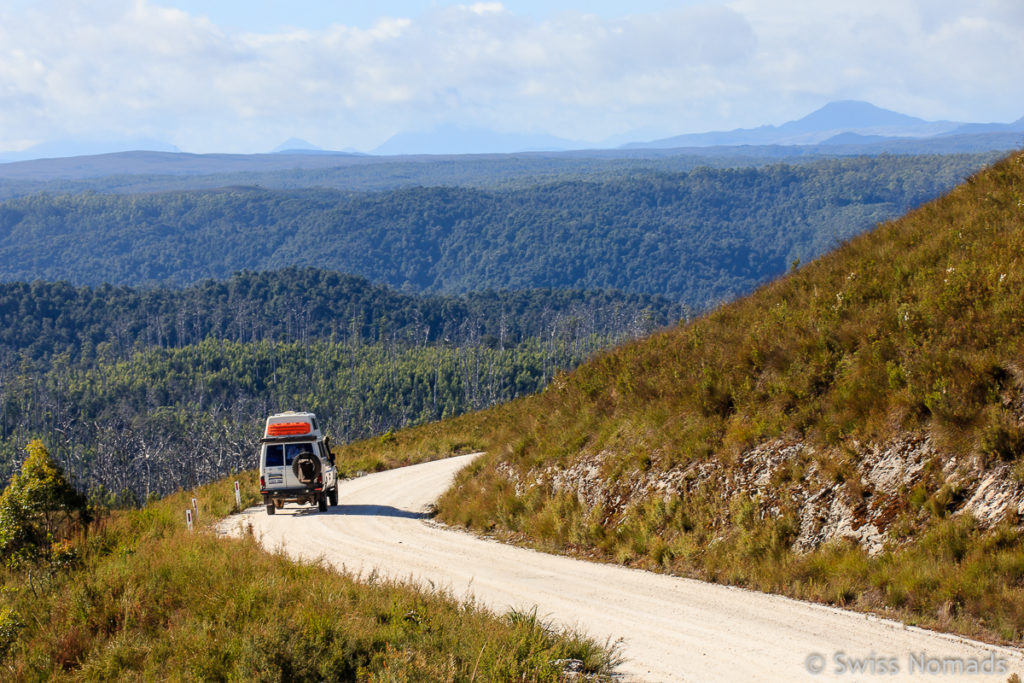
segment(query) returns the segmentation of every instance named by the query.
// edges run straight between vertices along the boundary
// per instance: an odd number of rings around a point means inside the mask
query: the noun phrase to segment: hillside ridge
[[[445,521],[540,547],[884,613],[939,628],[1017,644],[1024,633],[1024,596],[1016,567],[1024,566],[1021,498],[1024,464],[1024,310],[1024,155],[1018,153],[973,176],[945,196],[845,243],[840,249],[690,323],[614,349],[552,382],[544,393],[457,424],[457,430],[484,435],[489,452],[438,505]]]
[[[419,187],[388,192],[351,194],[330,190],[271,191],[258,188],[223,188],[212,191],[133,195],[33,195],[0,203],[0,280],[66,279],[77,284],[113,283],[180,286],[212,277],[222,278],[242,269],[267,270],[315,261],[319,267],[355,274],[408,291],[458,293],[484,289],[572,288],[611,289],[662,295],[702,310],[718,302],[734,298],[785,272],[796,258],[805,261],[879,222],[941,194],[984,162],[979,156],[874,158],[726,170],[702,168],[686,173],[643,173],[600,181],[561,180],[518,189],[488,191],[463,187]]]

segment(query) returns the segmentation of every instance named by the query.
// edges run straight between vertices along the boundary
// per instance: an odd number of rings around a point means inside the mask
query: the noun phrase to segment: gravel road
[[[339,505],[322,514],[313,507],[289,505],[270,517],[261,506],[231,517],[221,523],[224,532],[239,533],[249,525],[267,550],[283,549],[296,558],[320,558],[349,571],[405,579],[448,590],[458,598],[470,597],[499,612],[537,607],[538,614],[551,622],[577,628],[601,641],[621,639],[625,662],[620,669],[626,681],[840,680],[844,681],[901,680],[919,681],[960,680],[1006,681],[1011,672],[1024,673],[1024,652],[917,629],[891,621],[761,593],[529,551],[444,528],[426,521],[424,511],[450,484],[455,473],[475,456],[460,456],[343,481],[339,489]]]

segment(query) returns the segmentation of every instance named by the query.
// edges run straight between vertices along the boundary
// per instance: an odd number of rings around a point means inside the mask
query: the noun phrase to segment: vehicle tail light
[[[322,474],[317,476],[317,483],[322,485],[323,483],[323,479]]]
[[[261,475],[260,480],[260,485],[261,489],[265,489],[266,487],[265,481],[265,477]]]

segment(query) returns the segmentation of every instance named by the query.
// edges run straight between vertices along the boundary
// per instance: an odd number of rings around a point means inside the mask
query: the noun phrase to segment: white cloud
[[[856,98],[930,118],[1007,120],[1024,114],[1024,99],[1017,84],[1024,71],[1024,13],[1018,0],[987,0],[973,5],[906,0],[862,0],[855,4],[741,0],[614,18],[567,12],[545,20],[523,17],[496,1],[440,7],[418,16],[383,18],[367,29],[339,25],[266,34],[232,32],[201,18],[143,0],[73,0],[0,10],[0,151],[55,137],[160,138],[192,151],[259,151],[295,134],[327,147],[372,148],[393,133],[449,121],[509,131],[540,131],[591,141],[639,126],[675,133],[783,122],[832,99]]]
[[[468,9],[472,12],[480,15],[490,13],[500,13],[506,11],[501,2],[493,2],[487,3],[481,2],[469,6]]]
[[[759,37],[759,49],[754,61],[761,75],[786,102],[819,102],[823,98],[854,97],[930,119],[1009,120],[1024,115],[1024,96],[1015,84],[1024,73],[1024,6],[1017,0],[982,0],[976,3],[944,0],[859,0],[855,3],[814,3],[803,0],[784,0],[769,4],[755,0],[737,0],[729,5],[747,17]]]

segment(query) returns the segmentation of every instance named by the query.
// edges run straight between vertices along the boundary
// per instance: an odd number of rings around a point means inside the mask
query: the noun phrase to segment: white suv
[[[261,492],[268,514],[273,514],[287,502],[316,504],[321,512],[338,503],[337,472],[327,438],[323,437],[315,415],[307,412],[286,412],[268,416],[260,450],[260,482]]]

